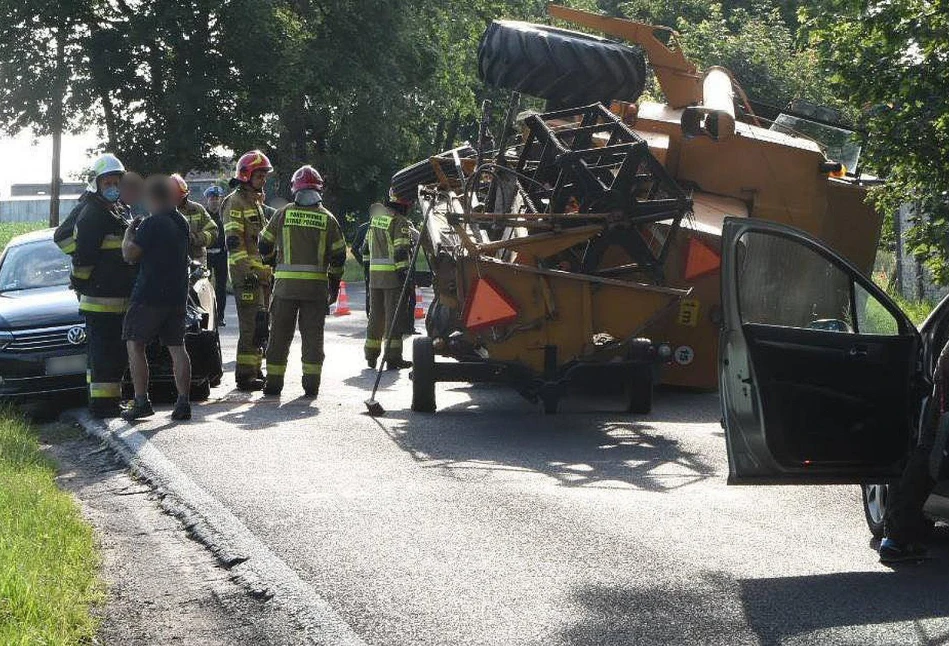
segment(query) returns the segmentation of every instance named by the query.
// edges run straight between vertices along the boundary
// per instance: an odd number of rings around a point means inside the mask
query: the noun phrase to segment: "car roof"
[[[51,228],[48,228],[19,235],[12,238],[7,246],[11,247],[29,243],[52,239],[55,229]]]

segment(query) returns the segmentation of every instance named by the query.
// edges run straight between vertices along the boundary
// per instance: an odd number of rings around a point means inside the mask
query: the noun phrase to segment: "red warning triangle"
[[[688,248],[684,278],[689,281],[713,272],[719,270],[721,263],[721,259],[719,253],[700,240],[695,238],[690,238]]]
[[[467,299],[464,316],[464,325],[468,330],[472,330],[504,324],[516,320],[518,313],[516,307],[504,291],[491,280],[487,278],[480,278],[475,280]]]

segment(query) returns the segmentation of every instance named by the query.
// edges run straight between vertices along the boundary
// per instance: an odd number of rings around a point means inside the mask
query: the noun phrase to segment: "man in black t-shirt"
[[[130,306],[124,321],[123,338],[127,344],[131,374],[135,392],[134,404],[121,415],[128,421],[154,414],[147,392],[149,373],[145,348],[156,336],[171,354],[178,397],[171,419],[183,420],[192,418],[189,398],[191,375],[191,363],[184,344],[186,321],[186,305],[189,286],[189,224],[175,208],[171,178],[164,176],[149,177],[146,190],[151,216],[145,219],[136,219],[126,233],[122,246],[123,256],[127,262],[139,264],[139,272],[132,292]]]

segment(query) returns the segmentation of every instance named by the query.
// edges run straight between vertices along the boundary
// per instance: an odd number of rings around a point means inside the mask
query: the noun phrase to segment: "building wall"
[[[0,200],[0,222],[47,222],[49,218],[50,199],[46,197],[37,197],[33,198],[16,198]],[[60,217],[64,218],[78,202],[79,195],[68,195],[60,198]]]

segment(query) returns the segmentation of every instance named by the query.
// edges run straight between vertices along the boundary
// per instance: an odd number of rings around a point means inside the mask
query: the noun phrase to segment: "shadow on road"
[[[685,590],[680,582],[632,588],[592,585],[583,587],[574,594],[574,600],[584,608],[584,620],[564,631],[561,641],[565,643],[639,644],[706,643],[775,645],[803,640],[832,640],[836,643],[876,643],[880,636],[869,638],[859,627],[911,621],[916,644],[949,644],[949,631],[922,622],[949,617],[949,549],[941,545],[939,560],[893,572],[860,572],[763,579],[738,580],[712,571],[695,578]],[[845,632],[834,635],[811,635],[837,629]],[[899,643],[902,639],[893,635],[886,643]]]
[[[491,402],[482,407],[479,393],[488,398],[498,389],[470,388],[472,401],[442,410],[433,416],[416,414],[409,411],[390,411],[379,424],[397,445],[426,466],[441,469],[452,478],[469,479],[487,471],[516,470],[545,474],[566,487],[607,487],[628,486],[649,491],[663,492],[691,485],[714,475],[714,469],[697,454],[683,449],[678,440],[665,437],[647,420],[631,420],[629,415],[615,414],[609,415],[584,413],[547,416],[539,414],[529,405],[514,409],[508,407],[497,414],[486,414]],[[383,420],[399,420],[395,425]]]

